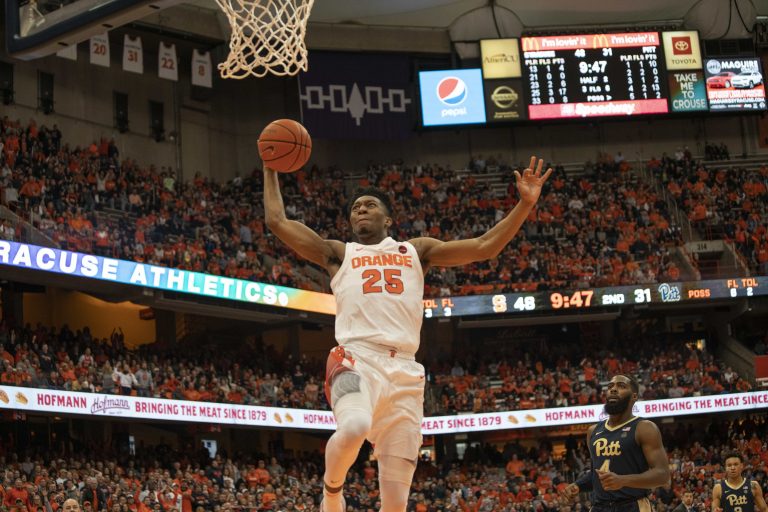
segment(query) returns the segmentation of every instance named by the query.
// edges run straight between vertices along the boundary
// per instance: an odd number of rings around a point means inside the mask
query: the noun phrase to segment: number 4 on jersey
[[[363,284],[363,294],[376,293],[380,293],[384,290],[391,294],[402,294],[404,290],[403,282],[401,278],[401,269],[383,269],[384,287],[378,284],[382,279],[382,271],[378,269],[367,269],[362,274],[362,278],[365,280]]]

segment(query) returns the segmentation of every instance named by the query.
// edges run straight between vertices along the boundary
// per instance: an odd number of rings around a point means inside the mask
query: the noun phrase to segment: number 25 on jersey
[[[403,293],[404,287],[401,277],[401,269],[396,269],[367,269],[362,272],[363,284],[363,293],[366,294],[387,292],[387,293],[399,295]],[[382,277],[383,279],[383,287],[382,284]]]

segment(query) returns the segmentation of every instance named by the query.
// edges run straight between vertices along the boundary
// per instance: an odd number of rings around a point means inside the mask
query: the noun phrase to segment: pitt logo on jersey
[[[384,254],[372,256],[367,255],[363,256],[353,257],[351,261],[352,268],[357,268],[369,266],[398,266],[412,268],[413,266],[413,257],[409,255],[396,254]]]
[[[728,502],[731,507],[736,506],[745,505],[748,503],[748,499],[746,495],[742,495],[738,496],[730,494],[726,498]]]
[[[595,450],[598,457],[610,457],[617,456],[621,455],[621,447],[619,441],[614,441],[608,444],[608,439],[602,438],[594,441]]]

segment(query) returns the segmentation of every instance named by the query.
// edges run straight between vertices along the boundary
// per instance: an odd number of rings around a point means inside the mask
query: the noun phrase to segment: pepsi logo
[[[444,78],[438,83],[436,92],[438,98],[443,104],[451,106],[459,105],[464,102],[467,96],[467,88],[464,81],[457,77],[448,76]]]

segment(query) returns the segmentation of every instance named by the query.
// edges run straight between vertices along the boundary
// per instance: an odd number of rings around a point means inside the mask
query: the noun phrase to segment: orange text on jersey
[[[388,265],[412,268],[412,255],[390,254],[381,254],[383,255],[352,257],[352,268],[356,268],[368,266],[377,266]]]

